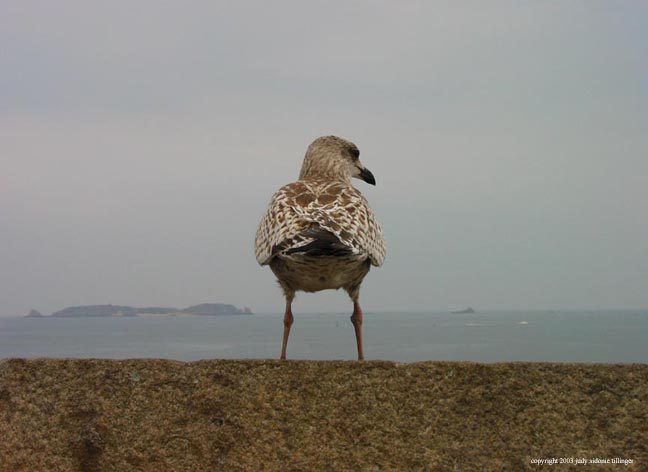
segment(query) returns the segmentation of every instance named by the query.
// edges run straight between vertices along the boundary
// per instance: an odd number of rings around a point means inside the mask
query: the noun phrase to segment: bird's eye
[[[358,160],[359,159],[359,155],[360,153],[358,149],[351,149],[351,151],[350,152],[354,160]]]

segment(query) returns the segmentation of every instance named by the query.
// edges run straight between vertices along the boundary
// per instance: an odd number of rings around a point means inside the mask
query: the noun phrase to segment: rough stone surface
[[[585,466],[585,470],[648,470],[648,365],[514,363],[492,364],[436,362],[404,364],[381,362],[218,360],[184,363],[162,360],[94,360],[11,359],[0,362],[0,472],[39,471],[266,471],[389,471],[480,471],[573,470],[559,465],[540,466],[530,463],[533,458],[587,457],[634,459],[632,465]]]

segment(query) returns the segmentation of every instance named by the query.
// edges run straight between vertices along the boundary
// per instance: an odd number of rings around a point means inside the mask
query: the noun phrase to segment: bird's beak
[[[366,182],[372,185],[376,185],[376,181],[374,176],[371,171],[370,171],[365,167],[363,167],[360,172],[360,173],[359,177]]]

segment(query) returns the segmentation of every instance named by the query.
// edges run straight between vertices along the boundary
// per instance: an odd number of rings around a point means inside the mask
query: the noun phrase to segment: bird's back
[[[269,264],[274,258],[319,257],[333,257],[359,261],[369,260],[372,265],[381,266],[385,256],[385,248],[382,230],[366,200],[359,191],[349,184],[342,182],[318,180],[299,180],[283,187],[275,193],[258,228],[255,241],[255,255],[260,265]]]

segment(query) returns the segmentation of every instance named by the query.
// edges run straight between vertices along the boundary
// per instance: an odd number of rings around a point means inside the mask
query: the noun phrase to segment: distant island
[[[43,314],[38,311],[34,309],[33,309],[25,316],[28,318],[40,318],[44,316]]]
[[[474,314],[475,312],[475,310],[471,307],[467,307],[466,309],[458,311],[453,311],[450,313],[455,314]]]
[[[207,316],[230,315],[250,315],[254,313],[247,306],[242,309],[230,304],[214,303],[205,303],[181,309],[170,307],[146,307],[138,308],[129,306],[111,305],[96,305],[74,306],[65,308],[55,312],[50,315],[52,317],[146,317],[169,316]],[[32,309],[26,317],[33,318],[45,316],[39,312]]]

